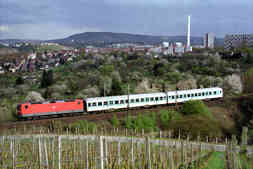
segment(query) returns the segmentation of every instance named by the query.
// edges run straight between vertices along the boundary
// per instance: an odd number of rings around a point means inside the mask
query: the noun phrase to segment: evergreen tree
[[[124,93],[123,90],[122,86],[121,85],[120,81],[114,78],[112,80],[112,86],[111,95],[120,95]]]
[[[23,80],[22,76],[19,76],[16,80],[16,85],[19,85],[24,84],[24,78]]]
[[[41,82],[41,88],[45,88],[53,84],[54,80],[53,82],[53,71],[51,70],[48,71],[44,70],[42,75]]]

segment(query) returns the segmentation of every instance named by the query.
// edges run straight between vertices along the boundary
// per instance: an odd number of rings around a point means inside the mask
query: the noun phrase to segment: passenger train
[[[26,102],[17,106],[17,113],[19,118],[21,119],[39,117],[43,116],[62,115],[81,113],[92,113],[96,112],[123,109],[128,109],[140,107],[144,107],[160,105],[168,105],[172,104],[185,102],[191,100],[206,100],[222,98],[223,96],[223,92],[222,88],[216,87],[212,88],[206,88],[186,90],[181,90],[165,92],[158,93],[136,94],[125,95],[117,96],[99,97],[91,98],[79,99],[60,101],[51,101],[39,103]]]

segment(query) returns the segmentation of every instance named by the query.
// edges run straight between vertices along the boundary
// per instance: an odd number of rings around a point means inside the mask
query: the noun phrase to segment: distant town
[[[28,54],[18,57],[11,61],[0,61],[0,73],[2,74],[6,72],[32,72],[37,70],[41,70],[48,69],[51,67],[56,67],[67,62],[73,62],[83,53],[94,55],[95,54],[109,54],[113,52],[124,52],[128,54],[135,53],[133,52],[141,53],[147,57],[154,57],[156,58],[162,55],[169,55],[172,57],[182,57],[184,53],[189,53],[196,52],[197,49],[215,49],[215,35],[212,33],[206,33],[203,38],[203,45],[193,45],[189,47],[182,42],[177,42],[173,43],[164,41],[160,44],[154,45],[143,45],[132,43],[115,43],[108,45],[105,47],[97,47],[92,45],[88,45],[83,48],[78,48],[66,47],[59,50],[52,50],[40,52],[34,50]],[[238,35],[226,35],[224,42],[224,49],[227,50],[237,47],[244,43],[248,46],[251,46],[253,43],[253,35],[240,34]],[[33,46],[33,43],[17,43],[13,44],[1,43],[1,45],[6,47],[19,49],[28,46]],[[36,49],[39,49],[40,47],[61,46],[60,44],[56,43],[50,43],[44,42],[36,45]]]
[[[202,44],[195,45],[191,45],[191,19],[189,15],[188,19],[187,32],[187,38],[186,43],[180,41],[176,42],[164,41],[160,43],[154,44],[145,44],[125,42],[121,43],[109,43],[103,47],[99,47],[95,45],[86,45],[82,47],[77,48],[73,47],[66,47],[61,44],[53,42],[38,42],[34,43],[28,42],[4,43],[0,41],[0,45],[4,47],[19,49],[25,49],[30,47],[32,50],[30,52],[14,58],[11,60],[9,59],[5,60],[0,58],[0,74],[4,74],[6,72],[32,72],[38,70],[46,70],[52,67],[56,67],[62,64],[69,62],[76,62],[77,58],[85,55],[108,54],[115,52],[122,52],[128,54],[137,53],[141,53],[141,56],[158,58],[159,57],[166,55],[173,57],[181,57],[186,56],[183,54],[192,53],[198,53],[199,50],[206,50],[204,49],[213,50],[216,48],[216,38],[214,33],[207,33],[203,35],[203,39]],[[224,39],[223,49],[228,51],[234,48],[240,47],[241,45],[252,46],[253,44],[253,35],[247,34],[236,34],[232,35],[226,35]],[[75,39],[69,39],[70,43],[75,43]],[[9,55],[8,51],[4,55]]]

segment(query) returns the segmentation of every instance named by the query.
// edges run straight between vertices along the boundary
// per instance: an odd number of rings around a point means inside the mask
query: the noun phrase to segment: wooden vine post
[[[148,137],[146,137],[146,156],[147,154],[146,163],[147,167],[145,168],[150,169],[151,169],[151,158],[150,143],[150,138]]]
[[[61,169],[61,136],[58,136],[58,169]]]
[[[98,153],[97,157],[98,155],[97,160],[97,166],[96,164],[97,169],[104,169],[104,154],[103,149],[104,151],[103,144],[103,138],[102,136],[98,136],[97,139],[97,155]]]

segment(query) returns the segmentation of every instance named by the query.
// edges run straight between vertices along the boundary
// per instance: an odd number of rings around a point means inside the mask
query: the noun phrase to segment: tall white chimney
[[[190,26],[191,22],[190,24],[191,20],[190,22],[191,17],[189,15],[188,18],[188,26],[187,39],[187,48],[190,48],[190,30],[191,32],[190,28],[191,30],[191,24]]]

